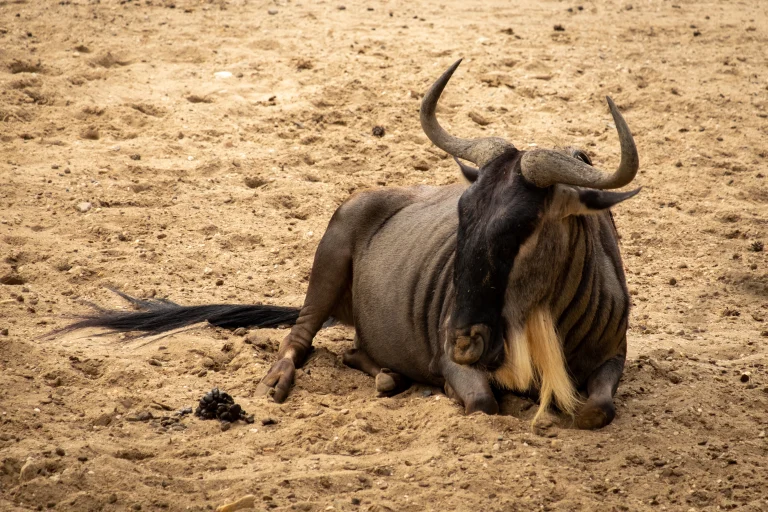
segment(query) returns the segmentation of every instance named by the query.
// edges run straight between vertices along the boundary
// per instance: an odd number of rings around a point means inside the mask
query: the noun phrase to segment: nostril
[[[471,327],[470,333],[470,337],[474,339],[480,338],[479,341],[486,342],[490,339],[490,328],[484,324],[476,324]]]
[[[467,329],[457,329],[455,332],[455,338],[452,353],[452,359],[457,363],[467,365],[476,363],[482,356],[486,347],[486,340],[490,333],[490,329],[481,324],[476,324]]]
[[[471,346],[472,342],[471,338],[465,335],[466,336],[458,336],[456,342],[455,347],[460,350],[466,350]]]

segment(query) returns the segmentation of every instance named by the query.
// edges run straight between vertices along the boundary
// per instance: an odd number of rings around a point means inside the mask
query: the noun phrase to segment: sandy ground
[[[0,394],[0,510],[207,510],[252,493],[260,510],[768,510],[768,247],[768,165],[768,6],[765,2],[623,1],[394,1],[268,2],[241,0],[1,0],[0,5]],[[372,378],[342,366],[339,355],[351,345],[352,331],[338,327],[324,331],[288,402],[279,406],[253,394],[286,331],[266,330],[240,335],[201,326],[147,343],[81,333],[45,340],[40,337],[86,309],[85,300],[112,307],[125,306],[106,286],[191,304],[222,302],[301,304],[315,247],[334,209],[354,190],[378,186],[454,183],[461,179],[452,161],[429,144],[418,124],[419,95],[456,58],[466,58],[445,94],[438,116],[459,136],[501,135],[521,147],[583,146],[598,166],[614,167],[620,150],[603,97],[613,96],[635,134],[641,157],[643,193],[615,210],[634,306],[629,334],[630,358],[617,396],[618,418],[601,432],[555,429],[546,436],[532,434],[528,421],[536,408],[521,400],[507,404],[512,416],[467,416],[439,391],[420,386],[392,399],[375,399]],[[222,431],[217,423],[173,416],[216,385],[232,394],[257,421]],[[384,137],[372,136],[373,126],[384,126]]]

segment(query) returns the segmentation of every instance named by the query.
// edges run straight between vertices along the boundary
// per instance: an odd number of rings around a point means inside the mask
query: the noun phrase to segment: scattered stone
[[[564,25],[558,24],[554,26],[554,31],[556,31],[560,32],[565,31]]]
[[[141,155],[139,154],[131,154],[129,158],[136,161],[141,160]]]
[[[32,458],[29,458],[22,467],[19,474],[19,477],[22,482],[25,482],[33,479],[42,474],[45,474],[45,466],[39,462],[34,461]]]
[[[432,394],[432,390],[428,389],[422,391],[422,396],[425,397],[430,397]]]
[[[244,328],[245,327],[241,327],[234,330],[233,334],[237,336],[244,336],[248,333],[248,329]]]
[[[60,447],[55,448],[55,452],[57,455],[62,457],[66,455],[66,453],[64,449]]]
[[[193,412],[193,408],[191,407],[185,407],[177,412],[177,413],[179,416],[183,416],[189,414],[190,414]]]
[[[476,112],[470,112],[469,115],[470,119],[480,126],[486,126],[490,124],[491,122],[480,114]]]
[[[15,286],[21,285],[25,283],[25,280],[18,274],[13,272],[0,277],[0,284],[6,285]]]
[[[227,421],[222,421],[220,425],[221,431],[225,431],[229,430],[231,426],[231,422]]]
[[[746,383],[749,382],[750,378],[750,372],[745,372],[740,375],[740,380],[742,383]]]
[[[126,420],[136,422],[140,421],[142,422],[151,420],[153,417],[152,413],[148,411],[142,411],[135,415],[127,417]]]
[[[234,502],[223,505],[216,508],[214,512],[234,512],[241,509],[251,508],[255,508],[255,499],[254,495],[247,495]]]
[[[0,335],[7,336],[9,335],[9,330],[6,328],[2,328],[4,329],[0,329]]]
[[[108,498],[108,503],[113,504],[117,502],[118,498],[116,494],[114,493],[112,493]]]
[[[676,278],[673,277],[669,279],[669,283],[671,286],[675,286],[677,283],[677,282]]]
[[[384,127],[378,125],[373,127],[372,132],[373,136],[378,137],[383,137],[385,135],[385,131]]]
[[[269,15],[274,15],[278,14],[278,11],[274,9],[271,9],[267,11]]]
[[[120,459],[132,461],[140,461],[155,457],[153,456],[155,455],[149,452],[143,451],[133,448],[129,449],[115,451],[114,457]]]
[[[112,417],[109,413],[104,413],[99,416],[93,421],[93,425],[96,426],[102,426],[100,427],[108,426],[112,421]]]
[[[81,138],[88,140],[98,140],[100,137],[98,129],[94,127],[89,127],[81,132]]]
[[[89,211],[92,207],[92,203],[88,202],[81,202],[77,204],[76,209],[82,213],[85,213]]]
[[[259,177],[245,177],[244,180],[245,185],[249,188],[258,188],[263,186],[267,184],[267,180],[263,179]]]
[[[220,71],[214,73],[214,77],[217,79],[227,79],[232,77],[233,75],[231,72],[227,71]]]
[[[413,165],[414,169],[421,171],[427,171],[430,169],[430,165],[425,160],[421,159],[416,161]]]
[[[268,417],[267,418],[263,418],[261,421],[262,425],[266,426],[269,425],[273,425],[277,424],[277,420],[273,419],[275,418]]]

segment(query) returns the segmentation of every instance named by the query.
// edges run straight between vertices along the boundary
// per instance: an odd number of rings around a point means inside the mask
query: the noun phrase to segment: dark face
[[[502,310],[507,283],[513,264],[522,244],[531,236],[542,214],[549,189],[540,189],[527,182],[520,173],[520,152],[511,148],[475,174],[463,168],[468,179],[477,178],[459,200],[459,224],[454,275],[454,282],[457,294],[449,340],[449,353],[454,361],[460,364],[477,364],[492,370],[500,365],[504,355]]]

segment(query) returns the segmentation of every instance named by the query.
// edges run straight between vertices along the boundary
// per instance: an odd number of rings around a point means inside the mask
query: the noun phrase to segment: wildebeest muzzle
[[[478,364],[490,369],[497,367],[501,362],[503,350],[503,341],[495,339],[493,331],[487,324],[475,324],[467,328],[457,329],[454,332],[455,339],[450,354],[451,358],[455,363],[463,365],[473,365]]]

